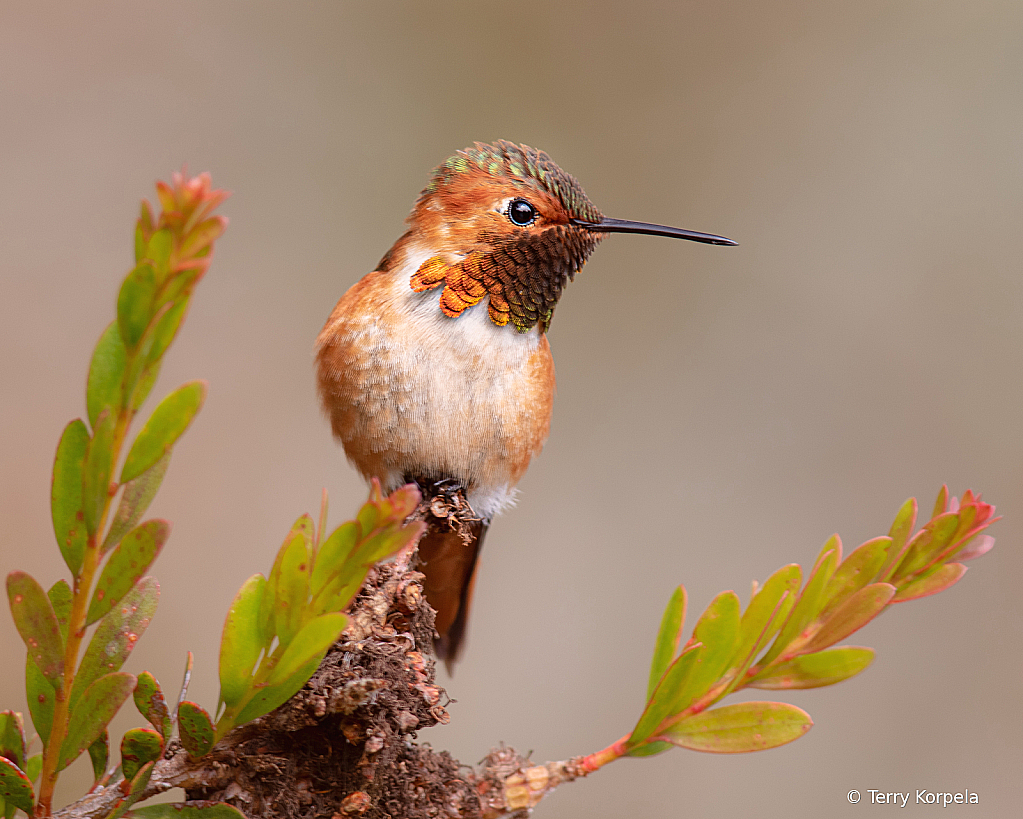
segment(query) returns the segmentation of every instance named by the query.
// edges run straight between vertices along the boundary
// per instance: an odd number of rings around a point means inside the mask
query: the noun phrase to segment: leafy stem
[[[651,667],[647,705],[631,735],[586,760],[598,766],[623,754],[642,756],[663,752],[673,745],[699,750],[727,753],[757,750],[783,744],[799,737],[813,726],[808,714],[792,705],[768,702],[749,702],[708,710],[731,692],[746,688],[793,689],[827,686],[849,678],[864,670],[873,659],[873,649],[835,645],[864,626],[892,605],[938,593],[956,584],[966,571],[963,562],[988,552],[994,540],[982,532],[995,521],[994,508],[967,490],[961,503],[942,486],[931,519],[911,537],[918,509],[914,498],[904,503],[888,535],[865,542],[843,560],[841,540],[835,535],[825,543],[801,590],[801,568],[793,563],[780,569],[760,587],[756,586],[744,612],[734,591],[720,593],[698,620],[691,639],[678,652],[686,599],[683,587],[676,590],[664,614]]]
[[[348,621],[343,613],[361,587],[371,566],[416,542],[424,529],[422,522],[405,522],[420,501],[420,493],[414,485],[404,486],[385,498],[375,480],[367,503],[362,506],[356,519],[342,524],[323,540],[326,504],[324,500],[317,529],[308,515],[300,516],[283,542],[268,578],[259,573],[248,579],[236,596],[225,623],[220,651],[221,713],[212,732],[215,743],[234,727],[266,714],[292,697],[314,673],[329,646],[340,636]]]
[[[126,275],[117,298],[117,317],[102,333],[91,359],[86,396],[88,427],[82,419],[69,423],[57,448],[51,496],[55,536],[72,578],[71,586],[61,579],[47,593],[27,574],[13,571],[6,582],[13,617],[28,650],[27,680],[30,710],[43,744],[40,786],[33,813],[48,817],[59,772],[88,747],[98,782],[108,759],[106,724],[136,686],[136,677],[118,671],[155,610],[158,593],[156,581],[142,576],[159,552],[170,531],[166,521],[139,522],[162,479],[172,448],[204,402],[205,384],[195,381],[174,391],[159,404],[132,443],[116,478],[131,424],[153,386],[164,355],[180,329],[193,289],[209,266],[213,243],[223,231],[227,220],[211,214],[227,194],[211,189],[206,174],[189,180],[176,174],[171,185],[156,186],[162,211],[157,217],[144,200],[135,233],[135,267]],[[31,787],[20,768],[12,772],[1,765],[0,775],[15,777],[18,790],[11,805],[27,810]],[[98,623],[96,633],[80,658],[89,626]],[[129,749],[149,739],[142,735],[126,738]]]
[[[72,605],[68,621],[64,657],[64,684],[55,690],[52,729],[44,751],[36,815],[47,816],[52,812],[53,792],[59,775],[61,750],[67,734],[70,714],[69,703],[70,692],[73,688],[81,645],[86,633],[88,607],[94,582],[103,557],[101,533],[105,531],[113,499],[120,486],[111,481],[96,529],[87,538],[81,571],[74,578]],[[119,460],[122,447],[135,412],[129,407],[121,407],[118,411],[112,443],[111,462],[116,464]]]

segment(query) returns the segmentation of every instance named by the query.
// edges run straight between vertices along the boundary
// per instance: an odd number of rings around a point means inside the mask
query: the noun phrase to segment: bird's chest
[[[397,277],[371,274],[342,298],[319,341],[320,390],[335,432],[360,471],[392,482],[417,472],[424,477],[453,477],[472,486],[505,487],[510,491],[546,438],[549,426],[554,386],[553,364],[546,338],[535,329],[526,334],[492,324],[485,300],[453,320],[438,309],[438,292],[415,293]]]
[[[454,320],[436,310],[437,293],[411,294],[408,301],[417,303],[406,311],[401,311],[393,323],[381,322],[367,364],[367,371],[382,371],[382,399],[390,403],[404,422],[444,436],[449,443],[462,438],[481,448],[503,434],[514,435],[515,420],[535,389],[531,364],[538,351],[538,337],[523,336],[505,328],[497,328],[488,320],[485,303]]]

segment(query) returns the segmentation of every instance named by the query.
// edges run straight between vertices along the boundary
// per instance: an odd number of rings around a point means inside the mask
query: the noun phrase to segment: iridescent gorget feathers
[[[418,232],[435,238],[435,249],[439,252],[424,263],[410,281],[413,290],[420,292],[444,285],[438,305],[444,314],[454,319],[489,296],[489,317],[499,327],[510,323],[521,333],[537,326],[546,333],[562,291],[604,235],[572,225],[572,218],[597,223],[602,217],[573,177],[560,169],[546,153],[500,140],[493,145],[480,143],[449,158],[436,172],[417,202],[409,221]],[[534,224],[515,225],[497,205],[522,198],[538,211]],[[439,211],[443,211],[443,224],[435,224]],[[387,266],[391,260],[386,256],[381,265]]]
[[[496,325],[503,326],[511,322],[519,332],[526,332],[538,323],[542,333],[548,331],[555,306],[565,285],[581,267],[600,239],[598,235],[563,226],[550,227],[542,233],[493,243],[490,252],[474,251],[457,264],[448,265],[441,256],[432,257],[420,267],[411,280],[412,289],[419,293],[444,283],[439,305],[446,316],[454,318],[489,295],[489,316]]]

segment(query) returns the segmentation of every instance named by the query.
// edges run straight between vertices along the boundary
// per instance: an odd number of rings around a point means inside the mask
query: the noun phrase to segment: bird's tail
[[[450,673],[463,647],[481,546],[488,527],[487,522],[476,520],[456,529],[441,521],[432,519],[418,546],[420,562],[419,570],[425,574],[423,585],[427,600],[437,612],[435,626],[440,638],[434,646],[437,657],[444,660]]]

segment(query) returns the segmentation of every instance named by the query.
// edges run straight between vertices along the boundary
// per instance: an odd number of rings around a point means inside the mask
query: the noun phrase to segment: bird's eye
[[[533,223],[536,219],[538,214],[536,209],[526,200],[520,198],[514,199],[509,203],[507,210],[507,216],[512,223],[518,226],[527,226]]]

